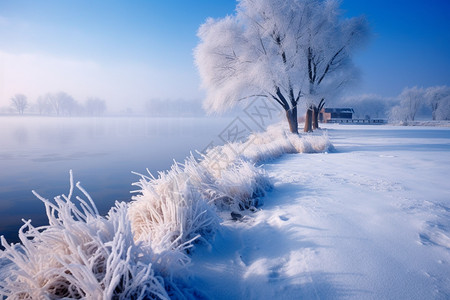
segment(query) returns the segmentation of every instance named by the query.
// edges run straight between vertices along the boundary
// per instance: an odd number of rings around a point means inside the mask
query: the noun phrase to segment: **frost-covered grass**
[[[176,249],[182,251],[191,248],[194,241],[201,240],[208,240],[214,233],[220,221],[217,210],[240,211],[247,209],[254,209],[260,202],[260,197],[264,196],[266,190],[271,189],[271,185],[263,169],[254,165],[263,161],[275,158],[285,153],[312,152],[325,152],[331,150],[332,146],[326,135],[309,135],[301,136],[288,133],[279,125],[268,128],[266,132],[252,134],[246,142],[229,144],[214,147],[203,154],[201,160],[196,160],[192,155],[185,160],[184,164],[176,163],[168,171],[159,173],[158,177],[141,175],[140,181],[134,184],[140,188],[130,205],[129,214],[136,240],[143,241],[152,241],[159,245],[157,252],[167,249]]]
[[[234,161],[239,158],[256,164],[277,158],[286,153],[316,153],[332,151],[334,148],[330,141],[326,132],[319,132],[319,134],[307,134],[301,135],[293,134],[288,131],[280,124],[270,125],[265,132],[258,132],[252,133],[244,143],[239,143],[227,144],[223,146],[218,146],[208,150],[204,158],[204,163],[214,167],[211,169],[223,170],[229,163]]]
[[[71,173],[70,180],[70,190],[67,196],[56,196],[53,202],[34,193],[45,205],[49,224],[38,228],[32,227],[31,220],[25,221],[19,232],[20,243],[9,245],[3,237],[1,241],[5,250],[0,252],[1,260],[0,295],[13,298],[35,299],[46,298],[79,298],[100,299],[123,298],[142,299],[146,298],[157,299],[192,297],[198,296],[195,291],[183,287],[183,270],[191,261],[189,254],[197,241],[210,242],[221,223],[221,216],[230,216],[229,212],[252,210],[261,203],[260,199],[272,186],[265,172],[258,164],[286,153],[305,152],[325,152],[332,148],[327,136],[298,136],[287,133],[278,125],[263,133],[255,133],[244,143],[227,144],[210,149],[199,160],[190,155],[183,163],[174,163],[170,170],[159,173],[157,177],[143,174],[135,185],[137,189],[130,203],[116,203],[105,218],[99,214],[93,201],[79,184],[74,185]],[[75,185],[82,195],[74,197]]]
[[[139,245],[134,242],[130,221],[127,217],[127,203],[116,203],[105,218],[99,215],[95,205],[79,184],[76,186],[88,197],[89,203],[79,197],[73,202],[74,185],[71,174],[70,194],[55,197],[53,202],[35,194],[45,205],[49,224],[39,228],[32,227],[31,221],[26,221],[19,232],[20,244],[9,245],[2,236],[2,244],[5,248],[1,255],[13,264],[7,265],[9,275],[0,284],[0,295],[16,299],[86,298],[91,299],[134,298],[168,298],[162,278],[155,274],[151,264]]]

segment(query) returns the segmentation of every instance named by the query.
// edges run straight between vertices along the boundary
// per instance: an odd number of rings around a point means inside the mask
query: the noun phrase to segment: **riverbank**
[[[88,295],[108,295],[112,293],[142,293],[162,298],[172,296],[219,299],[330,298],[376,299],[383,298],[442,299],[450,297],[448,266],[450,262],[450,196],[447,184],[450,147],[450,130],[446,128],[379,126],[351,126],[327,125],[319,135],[293,136],[276,127],[266,133],[251,135],[247,142],[206,150],[204,160],[190,159],[155,178],[143,177],[138,186],[138,196],[134,197],[135,215],[130,217],[128,204],[118,202],[105,219],[86,201],[86,208],[78,212],[61,197],[54,206],[48,202],[49,209],[60,211],[49,215],[50,225],[41,235],[33,230],[22,236],[25,246],[10,250],[7,258],[12,260],[22,273],[9,273],[11,265],[2,265],[2,286],[12,279],[2,293],[13,287],[18,291],[48,293],[49,284],[35,289],[35,274],[50,275],[63,285],[71,282]],[[136,239],[133,222],[145,233]],[[117,290],[117,282],[130,283]],[[147,221],[138,214],[147,211]],[[252,167],[253,163],[264,164],[258,168]],[[31,243],[26,238],[39,237]],[[57,248],[54,243],[57,235],[59,243]],[[162,210],[154,205],[160,201]],[[240,211],[246,205],[250,210]],[[17,282],[17,274],[23,277]]]

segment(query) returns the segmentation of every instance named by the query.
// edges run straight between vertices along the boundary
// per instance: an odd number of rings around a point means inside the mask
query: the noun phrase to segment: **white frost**
[[[34,193],[45,205],[49,224],[35,229],[29,219],[18,232],[21,243],[9,245],[2,236],[1,241],[5,250],[0,252],[1,266],[0,296],[15,298],[74,298],[109,299],[117,297],[123,299],[138,299],[151,298],[159,299],[193,297],[199,296],[199,292],[185,287],[185,268],[191,261],[190,253],[196,241],[210,243],[221,226],[220,212],[237,211],[253,210],[261,204],[260,200],[272,186],[264,170],[255,164],[278,157],[284,153],[307,152],[325,152],[333,148],[327,136],[306,135],[302,137],[285,132],[280,126],[273,126],[265,133],[254,134],[244,143],[229,144],[210,149],[199,160],[190,155],[183,164],[175,163],[169,171],[159,173],[158,178],[142,175],[136,185],[139,189],[130,204],[117,202],[106,217],[100,216],[92,199],[79,183],[75,186],[70,172],[70,189],[68,195],[56,196],[52,202]]]
[[[25,299],[70,298],[110,299],[114,297],[143,299],[148,296],[163,299],[168,298],[162,279],[155,275],[151,264],[140,259],[142,253],[139,246],[134,243],[130,222],[127,217],[127,203],[116,203],[105,218],[99,215],[93,202],[88,203],[79,197],[73,202],[74,186],[71,173],[71,182],[69,195],[56,196],[53,202],[35,194],[45,204],[49,225],[36,228],[31,225],[31,221],[26,221],[19,231],[20,244],[9,245],[2,236],[2,245],[6,248],[0,255],[10,261],[8,277],[0,283],[0,295],[15,298]],[[78,188],[91,200],[78,183]]]

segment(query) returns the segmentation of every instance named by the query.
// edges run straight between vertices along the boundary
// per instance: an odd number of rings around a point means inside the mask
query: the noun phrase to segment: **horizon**
[[[196,33],[199,27],[208,17],[221,18],[234,13],[236,2],[232,0],[212,2],[205,0],[197,1],[195,5],[187,2],[172,0],[152,3],[144,1],[129,3],[118,2],[58,1],[17,1],[0,3],[0,93],[0,108],[10,106],[10,99],[17,93],[25,94],[30,102],[35,102],[39,95],[64,91],[81,103],[91,96],[104,99],[112,112],[122,111],[128,108],[143,109],[146,102],[155,99],[180,99],[186,101],[202,101],[205,93],[200,87],[200,79],[194,63],[192,52],[198,43]],[[361,72],[360,84],[344,94],[348,95],[374,94],[386,97],[395,97],[406,87],[419,86],[450,85],[450,32],[450,3],[443,1],[406,1],[366,3],[355,0],[345,0],[340,3],[345,17],[366,15],[374,35],[368,45],[354,56],[354,62]]]

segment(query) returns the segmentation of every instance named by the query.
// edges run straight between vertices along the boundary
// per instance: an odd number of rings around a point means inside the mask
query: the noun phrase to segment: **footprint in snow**
[[[284,221],[288,221],[289,219],[289,217],[285,215],[281,215],[279,216],[280,220]]]

